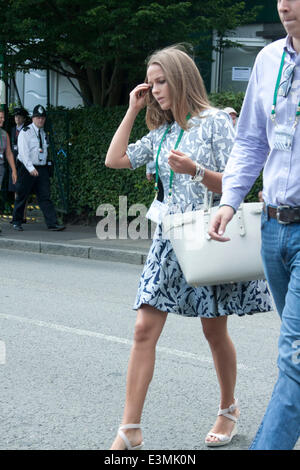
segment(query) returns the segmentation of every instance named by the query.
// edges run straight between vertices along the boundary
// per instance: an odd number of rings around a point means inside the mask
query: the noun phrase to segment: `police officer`
[[[19,231],[23,230],[22,225],[24,210],[27,198],[32,191],[37,195],[38,202],[44,216],[46,224],[49,230],[59,231],[66,227],[57,223],[57,218],[53,203],[50,199],[50,182],[47,164],[47,146],[48,148],[47,137],[44,128],[46,117],[46,111],[43,106],[38,105],[33,109],[32,120],[32,124],[23,128],[18,137],[18,170],[17,193],[13,214],[13,228]]]
[[[29,116],[29,114],[27,110],[23,108],[15,108],[13,113],[14,117],[15,125],[12,129],[11,132],[11,141],[12,149],[15,159],[17,158],[18,153],[17,148],[17,144],[18,136],[23,127],[24,127]]]

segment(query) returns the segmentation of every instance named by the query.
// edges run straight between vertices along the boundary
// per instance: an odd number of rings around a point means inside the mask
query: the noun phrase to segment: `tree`
[[[207,49],[201,48],[201,43],[209,38],[210,32],[214,27],[222,37],[225,32],[249,21],[255,13],[255,9],[245,13],[245,2],[231,0],[197,1],[158,0],[154,2],[149,0],[0,0],[1,16],[0,44],[6,44],[6,73],[12,77],[16,70],[47,69],[57,71],[72,80],[77,79],[85,103],[106,106],[120,104],[127,100],[128,92],[132,85],[144,79],[144,61],[148,54],[161,47],[179,42],[187,42],[198,45],[198,60],[208,60]]]

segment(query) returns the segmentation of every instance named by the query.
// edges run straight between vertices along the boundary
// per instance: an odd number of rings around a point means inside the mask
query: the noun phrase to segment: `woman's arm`
[[[208,190],[218,194],[222,194],[222,181],[223,173],[215,172],[208,169],[205,169],[204,177],[203,178],[202,182],[208,189]]]
[[[195,177],[196,169],[196,162],[183,153],[177,150],[171,150],[169,155],[168,162],[172,170],[177,173],[188,174]],[[222,194],[222,173],[212,171],[208,169],[205,169],[204,176],[202,182],[211,192]]]
[[[11,150],[10,139],[8,134],[7,133],[7,137],[6,156],[7,160],[11,168],[12,172],[12,180],[13,184],[15,184],[17,180],[17,173],[15,164],[14,157]]]
[[[125,115],[111,142],[106,156],[105,165],[108,167],[116,169],[127,168],[131,168],[131,163],[126,153],[132,128],[139,111],[145,106],[145,96],[150,87],[148,84],[140,84],[130,94],[129,107]]]

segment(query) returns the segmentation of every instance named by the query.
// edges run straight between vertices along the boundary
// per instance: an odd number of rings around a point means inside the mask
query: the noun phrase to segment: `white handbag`
[[[163,236],[170,240],[187,283],[193,286],[224,284],[234,282],[255,280],[265,278],[260,252],[261,246],[261,237],[260,222],[263,203],[242,203],[231,221],[227,226],[225,236],[231,239],[227,242],[219,242],[211,239],[208,234],[211,219],[219,208],[209,205],[205,205],[206,209],[181,213],[169,214],[163,218]]]

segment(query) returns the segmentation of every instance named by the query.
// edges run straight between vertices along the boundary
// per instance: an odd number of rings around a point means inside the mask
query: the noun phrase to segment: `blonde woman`
[[[220,406],[217,419],[205,441],[210,447],[228,444],[236,433],[236,423],[239,416],[238,405],[234,395],[236,379],[236,356],[234,347],[227,330],[227,316],[234,313],[240,315],[273,309],[265,281],[195,288],[186,283],[170,242],[162,237],[162,229],[159,220],[168,208],[170,192],[172,210],[183,211],[187,208],[197,209],[203,205],[205,188],[216,193],[221,193],[222,174],[234,140],[234,132],[229,117],[223,112],[212,108],[209,103],[203,81],[193,60],[181,49],[175,46],[153,53],[148,62],[145,83],[138,85],[130,94],[129,106],[125,116],[113,138],[106,156],[106,166],[113,168],[135,168],[156,160],[165,195],[164,203],[154,203],[151,212],[158,223],[141,278],[134,307],[137,311],[134,340],[128,367],[126,398],[122,424],[110,449],[139,449],[143,445],[142,432],[140,425],[144,402],[154,369],[156,345],[166,321],[168,313],[201,318],[203,330],[212,352],[220,389]],[[137,115],[147,105],[146,122],[150,132],[134,144],[128,145],[131,130]]]

